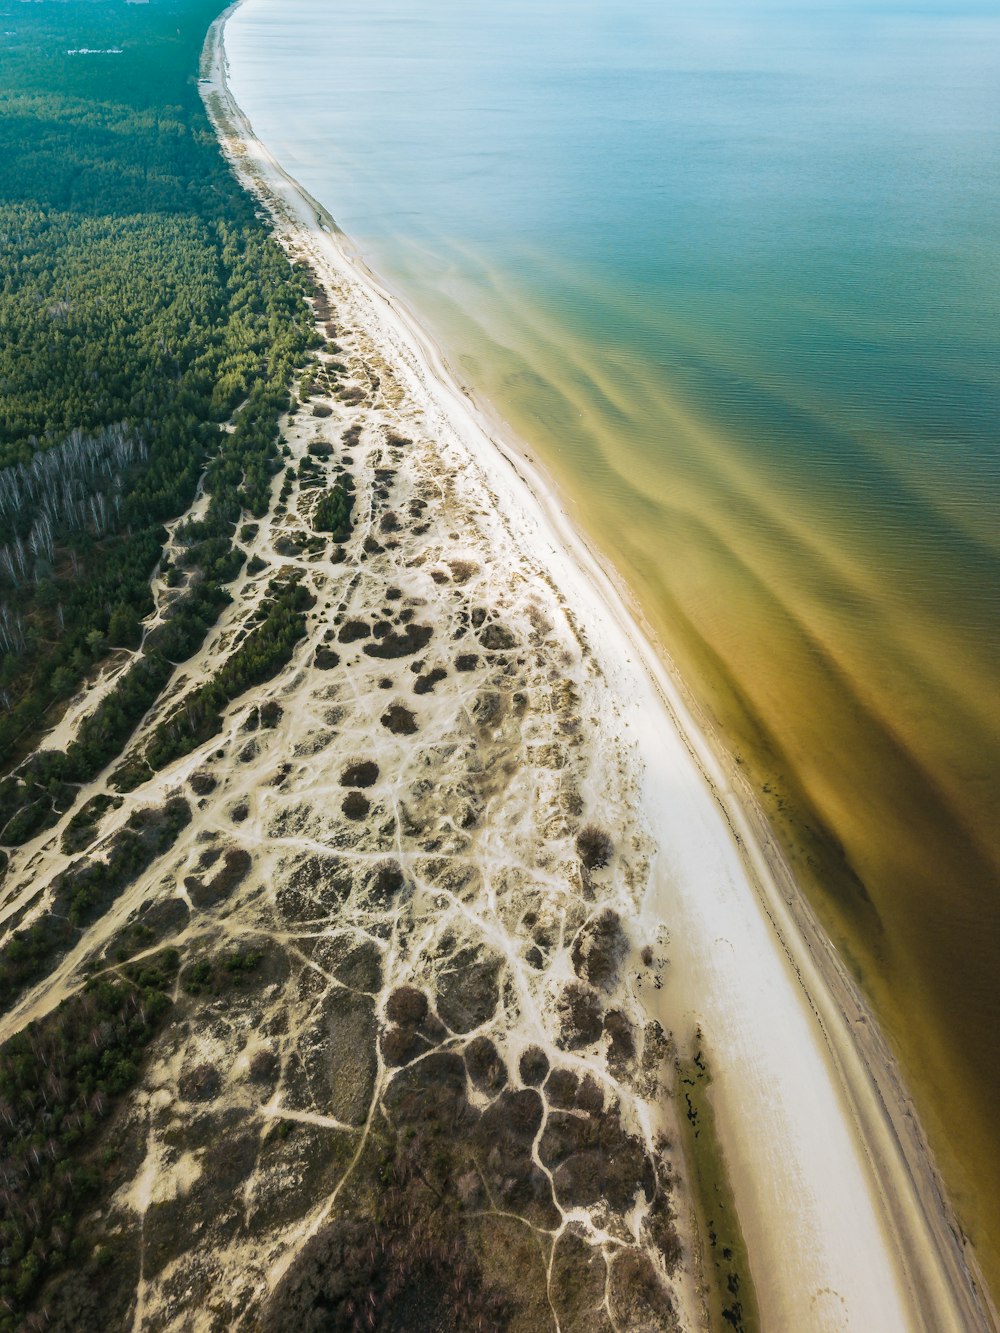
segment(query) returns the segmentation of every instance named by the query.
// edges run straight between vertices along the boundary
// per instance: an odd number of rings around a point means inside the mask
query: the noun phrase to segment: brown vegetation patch
[[[484,648],[492,651],[513,649],[518,641],[513,633],[505,626],[498,622],[491,622],[482,631],[479,637]]]
[[[577,936],[572,949],[572,961],[577,975],[596,987],[609,990],[617,983],[621,963],[628,952],[628,941],[618,915],[609,908],[586,924]]]
[[[333,649],[325,645],[319,645],[316,649],[314,657],[314,663],[317,669],[324,670],[328,670],[336,668],[340,662],[340,657]]]
[[[327,1083],[326,1103],[335,1117],[348,1124],[361,1126],[367,1119],[375,1089],[377,1062],[375,1046],[377,1029],[373,1000],[340,988],[331,992],[324,1005],[325,1042],[321,1043],[310,1071],[310,1084],[319,1095],[318,1102],[323,1105],[323,1083]]]
[[[608,1319],[604,1308],[607,1268],[603,1254],[575,1232],[571,1226],[563,1232],[556,1243],[553,1259],[550,1289],[552,1302],[563,1328],[585,1330],[589,1333],[612,1333],[613,1326]]]
[[[461,1057],[453,1052],[434,1052],[392,1080],[383,1098],[387,1110],[400,1125],[433,1124],[446,1131],[453,1132],[468,1119],[466,1093],[465,1067]]]
[[[369,788],[375,784],[379,776],[379,767],[374,761],[359,761],[347,766],[341,773],[340,785],[344,787]]]
[[[425,625],[407,624],[402,632],[390,632],[380,642],[365,644],[364,652],[375,659],[392,659],[415,655],[425,647],[433,635],[433,628]]]
[[[464,1228],[454,1181],[445,1172],[451,1156],[444,1145],[438,1155],[442,1166],[433,1175],[433,1192],[429,1191],[427,1154],[411,1143],[385,1154],[371,1212],[358,1217],[339,1217],[326,1224],[303,1249],[275,1291],[263,1323],[263,1333],[321,1333],[325,1330],[381,1329],[389,1333],[444,1333],[459,1330],[510,1328],[514,1307],[495,1283],[487,1281]],[[439,1193],[445,1206],[432,1205]]]
[[[479,566],[471,561],[461,560],[452,560],[448,562],[454,582],[459,585],[463,585],[479,571]]]
[[[482,1035],[473,1039],[465,1048],[465,1060],[469,1075],[474,1085],[482,1091],[493,1094],[500,1091],[508,1081],[507,1069],[495,1045],[488,1037]]]
[[[482,726],[488,726],[494,724],[501,718],[503,711],[503,698],[496,690],[483,690],[476,698],[472,706],[472,711],[477,723]]]
[[[186,878],[185,883],[194,906],[202,910],[209,908],[229,896],[248,875],[252,867],[252,858],[246,850],[238,848],[231,848],[225,852],[222,866],[207,884],[193,876]]]
[[[371,808],[369,800],[359,791],[351,791],[344,800],[342,804],[343,814],[349,819],[357,821],[363,820],[368,814]]]
[[[419,1026],[428,1015],[429,1006],[426,994],[413,986],[402,986],[395,989],[390,995],[386,1004],[386,1015],[391,1022],[414,1027]]]
[[[595,1043],[600,1037],[603,1030],[603,1014],[600,998],[592,988],[581,983],[570,983],[564,989],[557,1006],[561,1025],[560,1044],[566,1049],[572,1050]]]
[[[376,867],[366,884],[366,894],[374,906],[386,908],[397,900],[406,890],[405,878],[398,864],[390,860],[382,863]]]
[[[317,945],[313,957],[340,982],[353,990],[373,995],[380,991],[383,983],[381,955],[374,941],[363,937],[358,943],[351,943],[350,937],[335,939],[324,937]]]
[[[371,633],[371,627],[367,622],[356,620],[348,620],[339,631],[338,638],[341,643],[349,643],[368,638]]]
[[[604,1022],[605,1030],[610,1039],[609,1058],[613,1067],[619,1067],[626,1064],[634,1058],[636,1050],[635,1039],[631,1024],[621,1011],[613,1010],[608,1013]]]
[[[437,1010],[442,1020],[455,1033],[466,1033],[486,1022],[495,1013],[499,1000],[498,975],[502,959],[488,950],[471,946],[463,946],[454,956],[438,976]]]
[[[212,1100],[218,1095],[221,1085],[221,1078],[218,1070],[213,1064],[206,1062],[182,1073],[178,1084],[180,1095],[187,1101],[205,1102]]]
[[[398,1026],[390,1026],[383,1031],[380,1038],[380,1048],[385,1065],[390,1068],[398,1068],[407,1064],[427,1048],[412,1027]]]
[[[589,1206],[605,1199],[617,1212],[624,1213],[632,1209],[637,1195],[650,1204],[657,1193],[655,1168],[640,1140],[627,1134],[616,1111],[590,1113],[583,1115],[556,1111],[549,1114],[539,1146],[539,1159],[553,1171],[557,1197],[565,1207]]]
[[[522,1216],[530,1224],[549,1230],[559,1226],[560,1216],[555,1204],[549,1178],[534,1162],[531,1155],[533,1142],[541,1125],[543,1110],[540,1095],[533,1088],[502,1092],[483,1113],[475,1132],[474,1141],[479,1150],[479,1165],[496,1208]]]
[[[282,706],[275,700],[271,699],[260,705],[259,713],[261,726],[267,729],[275,729],[284,715]]]
[[[549,1059],[543,1050],[536,1046],[529,1046],[521,1055],[519,1063],[519,1070],[521,1081],[529,1087],[537,1087],[543,1083],[549,1071]]]
[[[436,684],[447,677],[446,669],[435,667],[428,673],[418,676],[414,686],[414,693],[420,695],[432,692]]]
[[[614,853],[614,844],[609,834],[594,824],[588,824],[579,833],[576,841],[577,851],[583,865],[590,870],[603,868],[609,863]]]
[[[413,735],[418,729],[415,716],[411,711],[399,704],[394,704],[380,717],[381,724],[394,735]],[[388,686],[392,687],[392,682],[388,681]]]
[[[267,1086],[272,1086],[276,1080],[280,1069],[280,1062],[275,1052],[269,1049],[262,1049],[255,1053],[249,1064],[249,1079],[256,1084]]]
[[[290,869],[284,883],[278,886],[275,901],[283,916],[290,921],[310,919],[323,912],[329,914],[338,909],[349,896],[353,887],[353,880],[349,866],[337,856],[305,855]]]
[[[539,1093],[533,1088],[503,1091],[484,1113],[480,1123],[483,1136],[488,1140],[496,1126],[496,1138],[514,1140],[525,1146],[532,1144],[541,1127],[543,1116],[543,1104]]]
[[[550,1074],[545,1086],[546,1098],[553,1107],[569,1109],[574,1106],[579,1083],[578,1077],[568,1069],[556,1068]]]
[[[670,1296],[648,1257],[636,1249],[625,1249],[615,1260],[611,1267],[610,1285],[611,1305],[619,1325],[632,1328],[647,1327],[669,1328],[675,1325],[675,1314]]]
[[[107,812],[113,808],[118,809],[123,802],[121,797],[100,793],[90,798],[72,818],[63,833],[61,841],[62,849],[68,855],[82,850],[96,837],[97,827]],[[0,851],[0,875],[6,866],[6,855]],[[9,917],[6,923],[7,930],[11,928],[12,923]]]

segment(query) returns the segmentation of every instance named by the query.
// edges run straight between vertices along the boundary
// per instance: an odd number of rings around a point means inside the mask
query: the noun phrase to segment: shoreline
[[[704,1028],[715,1075],[713,1098],[766,1326],[844,1327],[860,1318],[864,1327],[988,1329],[997,1325],[973,1256],[964,1245],[894,1059],[859,993],[802,897],[755,801],[716,738],[708,735],[687,693],[653,643],[628,591],[603,566],[569,519],[543,470],[452,375],[443,355],[402,302],[387,292],[328,214],[269,156],[230,94],[225,76],[224,29],[235,4],[213,25],[206,47],[212,63],[210,90],[218,95],[257,174],[252,186],[305,247],[320,247],[323,259],[359,286],[411,362],[471,455],[503,499],[526,511],[557,588],[580,619],[612,687],[618,685],[636,717],[656,719],[637,739],[647,768],[642,799],[652,828],[670,830],[679,786],[696,799],[714,843],[683,866],[662,864],[646,911],[671,929],[671,976],[663,996]],[[738,942],[745,956],[767,940],[770,954],[758,960],[758,979],[778,997],[757,1010],[758,1036],[778,1015],[801,1047],[756,1051],[753,1030],[727,1031],[725,1018],[751,998],[753,978],[739,975],[740,956],[726,962],[711,930],[746,926],[752,933]],[[871,1224],[856,1216],[795,1218],[820,1229],[799,1241],[799,1278],[778,1271],[790,1262],[790,1239],[769,1218],[794,1203],[796,1169],[812,1173],[813,1204],[857,1206],[863,1189]],[[823,1123],[843,1131],[830,1167],[811,1160],[809,1136],[788,1142],[815,1112],[796,1074],[799,1053],[824,1071],[829,1086],[821,1091]],[[847,1296],[839,1288],[863,1246],[876,1238],[885,1263],[862,1274]],[[725,904],[703,902],[697,884],[708,874]],[[703,933],[678,953],[679,924]],[[694,854],[677,852],[664,833],[662,863]],[[832,1286],[841,1304],[815,1305],[815,1297]],[[842,1174],[852,1179],[826,1197],[821,1190]],[[668,749],[674,768],[663,766],[658,744]],[[894,1292],[875,1289],[890,1274]],[[763,1179],[769,1166],[786,1179]],[[770,1114],[781,1141],[768,1134]],[[726,847],[718,837],[727,824]]]

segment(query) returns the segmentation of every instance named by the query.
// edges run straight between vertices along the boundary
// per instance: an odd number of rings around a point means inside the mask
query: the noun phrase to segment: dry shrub
[[[203,1063],[181,1074],[178,1085],[181,1096],[188,1101],[212,1101],[218,1094],[221,1084],[220,1072],[211,1063]]]
[[[393,704],[380,718],[382,725],[394,735],[413,735],[417,730],[417,724],[414,714],[409,710],[398,704]],[[389,680],[387,685],[391,688],[393,682]]]
[[[402,986],[396,988],[389,996],[386,1006],[386,1014],[390,1021],[401,1025],[418,1026],[426,1018],[429,1007],[427,998],[423,991],[411,986]]]
[[[342,803],[342,811],[347,818],[354,820],[362,820],[367,816],[370,810],[370,801],[359,791],[351,791]]]
[[[617,914],[608,907],[597,917],[586,924],[575,940],[572,951],[573,964],[577,975],[599,988],[611,989],[617,981],[620,966],[628,951],[628,939]]]
[[[367,788],[373,786],[378,779],[379,773],[378,765],[373,761],[359,761],[347,766],[341,774],[340,785],[344,787]]]
[[[494,1043],[487,1037],[482,1035],[473,1039],[465,1049],[465,1062],[473,1083],[483,1091],[496,1092],[507,1083],[507,1069]]]
[[[593,824],[589,824],[580,830],[576,841],[577,851],[581,861],[588,870],[595,870],[607,866],[614,853],[614,845],[609,833]]]
[[[522,1082],[528,1087],[537,1087],[544,1081],[549,1071],[549,1061],[544,1051],[536,1046],[529,1046],[521,1055],[519,1063],[519,1071]]]

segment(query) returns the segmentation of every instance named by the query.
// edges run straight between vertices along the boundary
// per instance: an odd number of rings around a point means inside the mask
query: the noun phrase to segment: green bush
[[[324,495],[317,504],[313,512],[313,528],[319,532],[330,532],[336,541],[343,541],[350,535],[354,500],[354,493],[341,478]]]

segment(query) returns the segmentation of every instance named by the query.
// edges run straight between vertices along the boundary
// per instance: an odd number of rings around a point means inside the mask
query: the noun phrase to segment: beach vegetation
[[[354,492],[349,478],[340,478],[326,491],[313,510],[313,527],[318,532],[330,533],[335,541],[343,542],[350,536],[354,501]]]
[[[231,986],[241,984],[258,969],[264,957],[262,950],[242,949],[199,959],[184,972],[181,978],[181,986],[189,995],[220,994]]]
[[[313,604],[314,598],[302,584],[297,573],[285,578],[272,580],[258,614],[260,621],[212,678],[186,698],[175,712],[157,727],[144,754],[145,761],[151,770],[157,770],[194,749],[221,730],[223,709],[248,689],[273,677],[291,658],[296,644],[306,633],[305,613]]]
[[[577,851],[583,865],[589,870],[601,869],[608,865],[614,853],[613,841],[607,832],[594,824],[587,824],[578,833],[576,841]]]
[[[8,1008],[31,986],[48,973],[56,961],[78,943],[84,928],[100,918],[131,883],[173,844],[191,818],[189,803],[175,796],[163,806],[137,810],[115,836],[105,860],[78,859],[58,875],[52,885],[52,901],[46,913],[14,933],[0,951],[0,1007]]]

